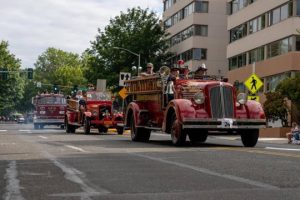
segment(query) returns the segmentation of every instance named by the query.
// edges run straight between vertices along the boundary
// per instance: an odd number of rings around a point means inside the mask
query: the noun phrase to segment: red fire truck
[[[259,129],[265,127],[266,123],[265,115],[262,106],[257,101],[247,100],[247,95],[243,93],[237,95],[233,85],[224,80],[219,80],[215,77],[206,76],[199,79],[185,78],[187,79],[177,79],[174,84],[175,88],[175,99],[168,101],[165,93],[169,70],[163,69],[159,75],[140,77],[125,82],[128,91],[127,104],[124,126],[131,128],[131,139],[134,141],[148,141],[152,130],[158,130],[171,135],[171,138],[174,145],[179,146],[183,145],[186,141],[187,135],[192,143],[201,142],[205,142],[208,135],[218,134],[224,134],[229,135],[233,134],[240,135],[243,145],[247,147],[252,147],[256,145],[259,135]]]
[[[112,104],[111,93],[105,92],[87,91],[86,97],[82,100],[74,99],[67,99],[67,111],[65,117],[65,124],[67,133],[74,133],[77,128],[83,127],[85,134],[89,134],[91,127],[97,128],[100,133],[104,132],[105,134],[108,130],[108,128],[116,128],[119,135],[123,134],[123,128],[116,125],[123,122],[123,114],[118,112],[114,112]]]
[[[62,94],[40,94],[33,98],[33,103],[35,107],[34,116],[33,121],[35,130],[36,129],[43,129],[45,125],[55,125],[59,126],[64,127],[64,117],[66,109],[66,100]]]

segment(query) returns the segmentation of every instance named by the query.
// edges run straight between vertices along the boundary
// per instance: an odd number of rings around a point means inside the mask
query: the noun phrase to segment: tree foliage
[[[37,81],[41,82],[43,86],[41,90],[47,89],[51,91],[54,84],[59,85],[60,89],[65,93],[69,93],[73,85],[86,85],[86,81],[83,75],[84,68],[83,67],[83,63],[81,59],[78,54],[76,54],[58,49],[52,48],[48,48],[44,53],[39,56],[35,64],[36,69],[34,79]]]
[[[264,104],[264,109],[267,119],[272,121],[281,120],[282,124],[282,126],[287,126],[288,111],[288,107],[284,97],[280,92],[275,92],[270,92],[265,94],[266,96],[266,100]]]
[[[95,83],[97,79],[107,79],[110,86],[114,85],[118,85],[119,72],[123,71],[127,72],[131,72],[131,68],[133,66],[138,66],[138,56],[133,54],[140,54],[141,62],[141,66],[145,66],[147,62],[153,62],[156,70],[158,70],[162,63],[170,54],[166,53],[167,47],[167,41],[166,39],[167,35],[160,24],[160,21],[154,12],[149,11],[148,9],[144,10],[138,7],[136,8],[128,9],[126,13],[121,12],[120,16],[116,16],[115,18],[110,20],[110,24],[106,26],[104,31],[98,29],[98,34],[90,49],[86,53],[90,56],[86,56],[88,62],[87,63],[88,70],[86,72],[86,76],[89,82]],[[125,48],[133,53],[131,53],[125,50],[113,48],[115,47]],[[132,72],[135,74],[138,72]]]
[[[300,122],[300,112],[299,114],[300,108],[300,86],[299,88],[300,82],[300,74],[296,74],[296,76],[291,78],[288,78],[279,83],[279,84],[276,89],[276,91],[280,92],[282,95],[290,100],[291,100],[293,109],[291,109],[292,121],[295,121]]]
[[[14,54],[11,54],[8,49],[8,42],[2,41],[0,43],[0,66],[6,68],[9,72],[8,79],[6,80],[0,80],[0,115],[7,115],[14,111],[17,104],[19,103],[23,96],[24,82],[25,81],[21,78],[19,73],[20,69],[21,63],[20,59],[17,59]]]

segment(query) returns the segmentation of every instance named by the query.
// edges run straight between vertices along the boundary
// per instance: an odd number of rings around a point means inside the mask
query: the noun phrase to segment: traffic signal
[[[33,79],[33,68],[28,68],[27,71],[27,75],[28,79]]]
[[[59,92],[59,86],[55,84],[53,86],[53,90],[54,94],[58,94]]]
[[[7,80],[8,78],[8,70],[5,68],[1,68],[0,71],[1,76],[1,80]]]

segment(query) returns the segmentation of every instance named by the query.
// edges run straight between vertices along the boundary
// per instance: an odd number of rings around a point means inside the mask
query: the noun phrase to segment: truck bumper
[[[182,128],[185,129],[199,129],[220,130],[228,130],[249,129],[256,129],[265,128],[266,126],[266,120],[264,119],[234,119],[230,118],[214,119],[193,119],[187,118],[182,120]]]
[[[64,119],[34,119],[33,123],[36,124],[55,125],[59,125],[64,124]]]

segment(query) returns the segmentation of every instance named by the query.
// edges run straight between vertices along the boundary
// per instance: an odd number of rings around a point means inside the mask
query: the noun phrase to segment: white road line
[[[47,137],[43,136],[37,136],[43,139],[49,139]]]
[[[72,149],[77,150],[81,152],[87,153],[89,152],[84,150],[84,149],[77,147],[69,145],[64,145],[67,147]]]
[[[274,150],[288,151],[300,151],[300,149],[295,149],[285,148],[281,148],[269,147],[265,147],[265,149]]]
[[[7,132],[7,130],[0,130],[0,132]]]
[[[32,130],[18,130],[21,132],[30,132]]]
[[[84,174],[78,170],[73,168],[71,168],[58,161],[55,157],[47,152],[44,152],[44,155],[50,160],[54,163],[54,165],[61,169],[65,174],[64,177],[68,180],[79,185],[84,192],[80,193],[76,193],[80,195],[81,199],[90,200],[91,198],[90,199],[91,196],[100,195],[105,195],[110,193],[109,191],[102,188],[97,187],[97,190],[91,187],[83,181],[81,177],[84,177]],[[56,195],[58,194],[54,194],[54,196]]]
[[[6,170],[6,174],[4,178],[5,178],[7,183],[6,188],[6,192],[3,197],[4,200],[9,200],[13,199],[18,200],[24,200],[24,199],[21,194],[20,189],[19,181],[17,177],[18,175],[16,161],[10,161],[10,162],[7,169]]]
[[[264,183],[248,179],[227,174],[220,173],[209,170],[210,169],[201,168],[185,164],[172,161],[165,160],[160,158],[143,155],[135,153],[130,153],[132,154],[140,157],[145,158],[163,163],[173,165],[184,168],[192,170],[209,175],[214,176],[215,176],[243,183],[258,187],[268,189],[279,189],[278,187]]]

